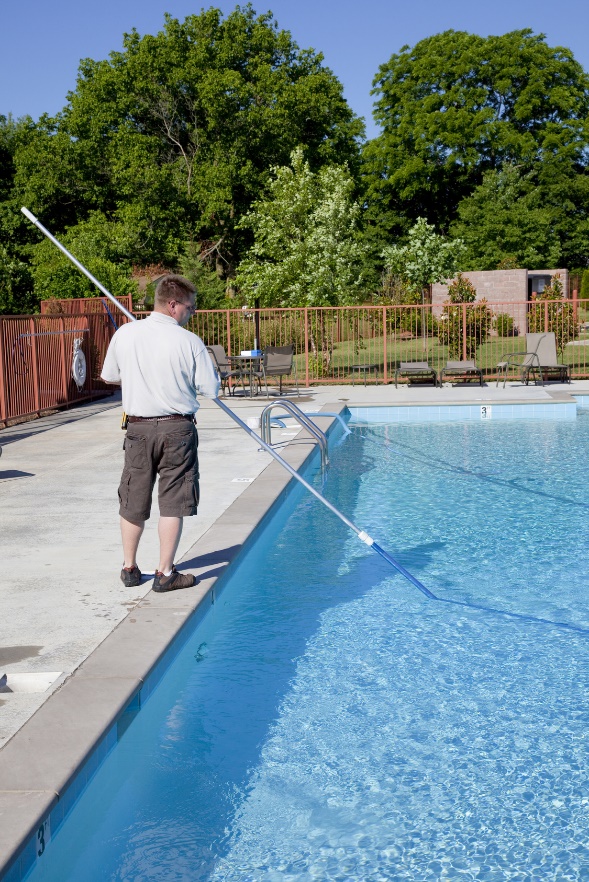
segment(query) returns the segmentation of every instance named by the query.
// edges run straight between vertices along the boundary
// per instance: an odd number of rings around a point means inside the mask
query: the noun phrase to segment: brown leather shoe
[[[122,568],[120,577],[125,587],[137,587],[141,582],[142,574],[137,565],[136,565],[131,568]]]
[[[165,576],[162,572],[156,571],[153,586],[153,591],[161,593],[191,587],[196,583],[196,577],[192,574],[180,574],[173,565],[171,575]]]

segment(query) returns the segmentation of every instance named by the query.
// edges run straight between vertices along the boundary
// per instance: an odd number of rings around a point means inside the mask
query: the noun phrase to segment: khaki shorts
[[[150,517],[152,497],[156,476],[159,476],[158,495],[160,516],[182,517],[196,515],[199,498],[198,437],[196,428],[190,420],[143,421],[130,424],[124,441],[125,461],[119,489],[120,515],[130,522],[139,525]]]

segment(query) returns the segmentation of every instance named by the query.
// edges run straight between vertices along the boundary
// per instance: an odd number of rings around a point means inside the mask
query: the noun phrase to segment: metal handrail
[[[338,420],[343,430],[345,436],[351,434],[351,431],[346,423],[342,417],[340,413],[323,411],[311,412],[307,411],[303,413],[305,413],[307,417],[319,416],[326,417],[332,417]]]
[[[316,438],[319,444],[321,453],[321,467],[323,473],[329,465],[327,436],[299,407],[289,400],[279,399],[268,404],[263,410],[261,416],[261,437],[264,442],[272,447],[271,434],[271,420],[270,415],[273,408],[280,406],[296,419],[300,421],[305,428]]]

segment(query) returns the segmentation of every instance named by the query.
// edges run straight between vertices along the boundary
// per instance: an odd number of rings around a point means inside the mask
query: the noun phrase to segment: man
[[[122,383],[123,411],[128,415],[128,428],[124,444],[125,460],[119,491],[121,526],[124,561],[121,578],[126,587],[138,586],[142,578],[136,556],[144,525],[150,514],[153,488],[158,474],[160,560],[152,590],[162,592],[190,587],[196,583],[193,574],[181,574],[174,568],[174,559],[182,532],[183,517],[196,514],[199,498],[198,439],[193,417],[198,409],[197,393],[212,398],[218,395],[219,381],[208,353],[201,339],[184,328],[195,310],[196,290],[187,279],[176,275],[166,275],[157,284],[153,312],[148,318],[121,326],[113,336],[107,352],[101,376],[107,383]]]

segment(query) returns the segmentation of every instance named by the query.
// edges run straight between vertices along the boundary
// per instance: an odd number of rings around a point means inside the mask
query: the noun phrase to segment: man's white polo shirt
[[[197,394],[210,398],[217,397],[220,383],[205,346],[199,337],[179,325],[173,317],[154,311],[148,318],[128,323],[120,327],[113,336],[106,355],[101,375],[103,381],[122,384],[123,411],[134,416],[158,416],[195,413],[199,407]]]

